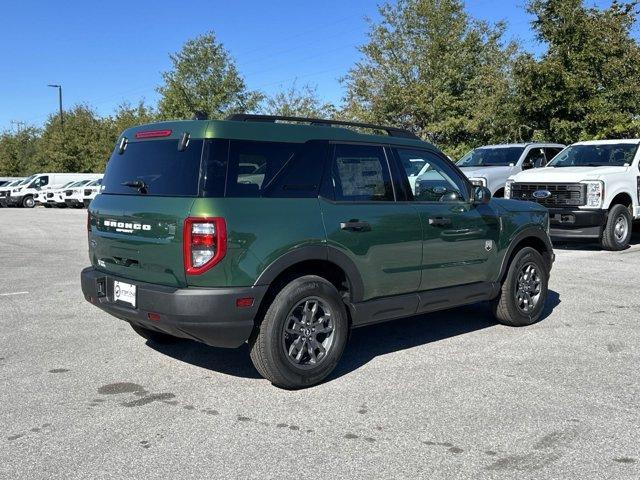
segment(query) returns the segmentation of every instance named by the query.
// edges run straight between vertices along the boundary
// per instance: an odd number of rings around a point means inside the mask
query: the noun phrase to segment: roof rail
[[[262,115],[245,114],[231,114],[224,119],[230,121],[253,122],[260,122],[275,123],[278,121],[306,123],[317,126],[349,126],[383,131],[392,137],[397,137],[413,139],[421,139],[416,135],[408,130],[400,128],[365,123],[323,119],[288,116]]]

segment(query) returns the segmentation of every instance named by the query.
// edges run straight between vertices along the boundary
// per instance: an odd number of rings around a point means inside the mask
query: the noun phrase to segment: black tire
[[[170,344],[175,343],[180,341],[180,339],[171,335],[162,332],[151,330],[141,326],[133,324],[130,324],[133,330],[141,336],[146,339],[152,342],[159,344]]]
[[[35,206],[35,201],[33,197],[31,196],[27,196],[22,199],[22,207],[27,208],[34,208]]]
[[[502,324],[515,327],[531,325],[539,320],[542,314],[547,297],[549,273],[547,265],[539,252],[531,247],[525,247],[517,252],[511,262],[498,297],[492,303],[492,310],[497,320]],[[537,299],[530,311],[525,311],[519,303],[517,296],[520,274],[530,266],[533,266],[540,282],[538,296],[532,296]]]
[[[631,214],[629,210],[626,206],[617,204],[611,207],[608,213],[606,222],[601,239],[601,244],[603,249],[614,251],[618,251],[626,249],[629,245],[631,239],[633,222]]]
[[[295,279],[282,288],[277,294],[267,310],[256,334],[252,337],[250,354],[252,362],[260,374],[274,385],[282,388],[293,389],[309,387],[319,383],[331,373],[341,358],[347,341],[349,324],[345,306],[337,289],[325,279],[317,276],[310,275]],[[295,352],[305,351],[303,356],[309,356],[309,364],[296,366],[295,361],[290,355],[292,350],[287,351],[287,342],[298,343],[291,334],[285,332],[297,308],[302,304],[306,309],[308,302],[319,302],[321,310],[323,306],[331,312],[328,318],[332,319],[331,341],[327,343],[326,353],[321,357],[322,351],[314,363],[311,359],[311,351],[316,349],[305,346],[323,341],[319,333],[310,333],[307,327],[306,333],[298,332],[296,338],[302,342]],[[305,340],[301,335],[312,335],[314,339]]]

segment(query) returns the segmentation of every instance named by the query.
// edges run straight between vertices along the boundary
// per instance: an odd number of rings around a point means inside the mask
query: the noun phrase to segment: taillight
[[[196,218],[190,217],[185,219],[183,232],[184,254],[184,265],[186,273],[192,275],[198,275],[210,269],[222,260],[226,254],[227,242],[227,237],[226,224],[224,218]]]

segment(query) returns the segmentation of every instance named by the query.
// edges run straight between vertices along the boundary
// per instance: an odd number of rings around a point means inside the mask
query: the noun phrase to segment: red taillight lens
[[[185,220],[183,232],[184,252],[184,260],[185,272],[190,275],[198,275],[208,270],[221,261],[226,254],[227,242],[227,237],[226,224],[224,218],[196,218],[190,217]]]
[[[167,129],[165,130],[142,131],[136,133],[135,136],[136,139],[160,138],[170,136],[173,130]]]

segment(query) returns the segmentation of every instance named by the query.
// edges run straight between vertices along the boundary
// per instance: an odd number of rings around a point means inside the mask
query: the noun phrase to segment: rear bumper
[[[197,288],[177,288],[134,281],[105,274],[90,267],[81,271],[81,282],[83,294],[86,300],[117,318],[154,330],[166,333],[177,337],[193,339],[212,346],[232,348],[238,347],[248,340],[254,328],[254,320],[267,287]],[[113,300],[113,280],[120,280],[137,286],[137,309]],[[253,307],[237,308],[236,303],[237,298],[254,297]],[[149,313],[159,314],[159,320],[149,320]]]
[[[558,209],[549,208],[550,222],[550,236],[557,238],[600,238],[602,234],[603,228],[607,220],[607,210]]]

